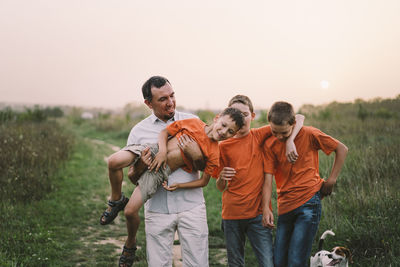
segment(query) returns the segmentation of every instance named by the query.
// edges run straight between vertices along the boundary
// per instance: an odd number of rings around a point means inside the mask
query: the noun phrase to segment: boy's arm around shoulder
[[[324,183],[321,189],[321,192],[322,196],[328,196],[332,193],[333,187],[336,182],[343,165],[348,152],[348,149],[343,143],[339,142],[335,150],[335,157],[334,164],[333,164],[331,172],[328,178]]]
[[[305,116],[300,114],[296,114],[295,119],[296,117],[296,123],[293,129],[292,133],[289,137],[286,142],[286,150],[285,154],[289,162],[293,163],[297,160],[298,156],[297,150],[295,144],[294,145],[294,140],[304,124]]]

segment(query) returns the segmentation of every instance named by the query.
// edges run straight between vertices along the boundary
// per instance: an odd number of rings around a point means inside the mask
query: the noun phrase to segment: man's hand
[[[206,164],[201,150],[199,146],[194,139],[193,139],[189,136],[185,134],[184,134],[179,138],[178,143],[178,145],[185,155],[192,160],[194,169],[197,170],[204,170]]]
[[[265,228],[266,227],[273,229],[275,227],[274,222],[274,217],[272,211],[268,208],[265,212],[263,212],[262,220],[262,224]]]
[[[143,173],[148,167],[151,163],[152,161],[152,157],[151,153],[150,148],[145,148],[142,152],[141,156],[137,163],[134,165],[130,165],[129,168],[128,173],[128,177],[133,184],[137,185],[137,183],[139,179]]]
[[[286,143],[286,153],[285,153],[287,158],[290,163],[295,163],[298,158],[298,154],[296,148],[296,147],[293,141],[288,139]]]
[[[332,181],[328,179],[326,182],[325,180],[322,186],[320,191],[321,193],[321,197],[330,196],[333,190],[334,184],[337,182],[333,181]]]
[[[142,163],[148,166],[152,163],[153,159],[151,152],[149,147],[146,148],[142,151],[141,156],[139,160],[143,162]]]

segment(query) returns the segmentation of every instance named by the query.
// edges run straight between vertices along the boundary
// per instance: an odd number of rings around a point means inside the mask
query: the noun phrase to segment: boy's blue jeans
[[[278,221],[276,235],[274,250],[274,261],[275,267],[304,267],[309,265],[309,260],[313,241],[319,225],[321,214],[321,201],[320,192],[317,192],[310,200],[301,206],[287,213],[283,214],[278,217]]]
[[[257,217],[248,219],[232,220],[222,220],[222,229],[224,232],[227,250],[228,262],[228,267],[240,267],[244,266],[244,248],[246,240],[246,234],[249,239],[258,261],[260,267],[273,267],[273,246],[271,229],[262,226],[262,215],[258,215]]]

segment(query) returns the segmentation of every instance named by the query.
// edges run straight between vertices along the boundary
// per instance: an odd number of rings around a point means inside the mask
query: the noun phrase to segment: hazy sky
[[[170,80],[176,92],[177,104],[189,108],[223,108],[231,97],[238,93],[248,95],[258,108],[267,108],[276,100],[286,100],[297,106],[308,103],[321,104],[333,101],[351,101],[357,98],[394,97],[400,93],[400,0],[306,0],[260,1],[211,0],[194,1],[186,0],[151,1],[59,0],[0,0],[0,101],[104,107],[121,107],[130,102],[142,102],[141,87],[144,81],[152,75],[164,75]]]

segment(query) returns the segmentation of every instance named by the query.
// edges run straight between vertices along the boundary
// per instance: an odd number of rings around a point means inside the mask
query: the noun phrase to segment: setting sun
[[[322,80],[320,83],[322,89],[326,89],[325,90],[329,88],[330,83],[326,80]]]

